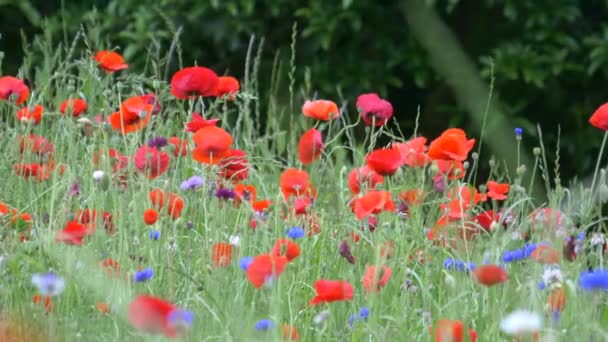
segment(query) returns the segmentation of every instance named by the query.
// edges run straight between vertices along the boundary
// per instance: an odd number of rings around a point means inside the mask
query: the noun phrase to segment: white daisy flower
[[[536,313],[524,310],[518,310],[513,312],[503,319],[500,324],[500,329],[504,332],[509,335],[518,336],[527,334],[531,334],[541,329],[542,323],[542,318]]]

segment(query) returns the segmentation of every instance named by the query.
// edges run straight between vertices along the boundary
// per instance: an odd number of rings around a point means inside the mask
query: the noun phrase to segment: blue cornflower
[[[192,312],[185,310],[177,309],[170,312],[168,318],[169,324],[174,327],[178,326],[187,328],[191,326],[194,316]]]
[[[544,281],[540,281],[538,285],[538,287],[540,290],[544,290],[546,287],[546,285]]]
[[[515,128],[514,130],[516,137],[521,137],[523,133],[523,129],[519,127]]]
[[[152,230],[151,232],[150,230],[149,236],[151,239],[156,241],[157,240],[160,238],[160,231],[156,230]]]
[[[142,282],[146,281],[150,279],[154,276],[154,272],[152,268],[149,267],[141,271],[136,272],[134,278],[136,283],[137,282]]]
[[[254,329],[260,331],[264,331],[274,329],[276,325],[272,320],[266,319],[262,319],[255,323]]]
[[[366,320],[368,318],[369,314],[369,308],[367,307],[362,307],[359,314],[361,319],[364,320]]]
[[[514,260],[514,261],[518,261],[524,259],[524,252],[522,249],[518,249],[513,251],[512,250],[511,254]]]
[[[242,257],[239,264],[242,270],[246,271],[253,261],[254,258],[252,257]]]
[[[464,271],[464,262],[461,260],[456,260],[455,262],[455,266],[458,271]]]
[[[305,232],[303,228],[299,227],[291,227],[286,233],[287,236],[293,239],[296,239],[301,238],[304,236]]]
[[[533,253],[537,246],[537,244],[526,244],[523,249],[524,251],[524,257],[530,257],[532,253]]]
[[[579,241],[583,241],[585,237],[585,233],[586,232],[582,231],[578,234],[577,240]]]
[[[580,275],[579,282],[580,286],[585,290],[601,290],[608,291],[608,271],[603,270],[599,270],[594,272],[585,272]]]
[[[471,262],[469,262],[466,270],[467,272],[474,271],[476,267],[475,263]]]
[[[355,313],[349,317],[348,321],[349,327],[350,325],[351,329],[355,322],[359,320],[359,314]]]
[[[512,262],[514,259],[513,253],[510,251],[505,251],[502,256],[503,263],[504,262]]]
[[[41,295],[44,296],[53,297],[58,295],[64,290],[65,286],[65,282],[63,278],[59,276],[52,272],[47,272],[49,273],[34,274],[31,280],[34,286],[36,286]]]
[[[182,182],[180,186],[180,189],[184,191],[189,190],[195,190],[195,189],[204,185],[204,179],[201,177],[196,175]]]
[[[454,266],[454,260],[450,258],[446,258],[444,262],[444,268],[451,270]]]

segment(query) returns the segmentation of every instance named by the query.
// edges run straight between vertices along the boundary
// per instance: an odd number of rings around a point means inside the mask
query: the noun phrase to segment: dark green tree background
[[[422,113],[420,132],[431,138],[448,126],[473,127],[471,115],[454,94],[454,88],[431,62],[434,53],[424,48],[413,22],[417,14],[408,11],[423,3],[428,4],[455,37],[485,83],[489,85],[493,74],[495,95],[500,100],[505,118],[513,126],[523,127],[526,132],[524,141],[529,148],[537,145],[536,124],[540,124],[550,154],[554,153],[557,141],[557,126],[561,125],[560,145],[562,180],[591,173],[602,135],[586,122],[596,107],[608,100],[605,84],[608,74],[608,2],[604,0],[539,0],[535,1],[501,0],[460,1],[390,0],[294,1],[290,0],[130,1],[40,1],[0,0],[0,50],[5,53],[0,74],[17,74],[24,55],[23,38],[31,42],[36,35],[46,34],[56,44],[69,45],[76,32],[82,29],[91,40],[91,49],[119,47],[133,70],[146,72],[150,66],[144,55],[169,50],[176,31],[180,31],[180,48],[185,65],[196,63],[211,67],[217,72],[243,77],[246,53],[251,35],[264,39],[260,79],[261,84],[268,84],[275,57],[288,67],[293,22],[298,24],[296,71],[297,82],[310,84],[309,95],[335,99],[348,99],[351,107],[357,94],[374,91],[389,99],[396,107],[396,115],[404,132],[412,132],[418,105]],[[171,72],[179,67],[178,59],[172,59]],[[428,29],[433,31],[435,23],[428,22]],[[460,65],[447,65],[448,70]]]

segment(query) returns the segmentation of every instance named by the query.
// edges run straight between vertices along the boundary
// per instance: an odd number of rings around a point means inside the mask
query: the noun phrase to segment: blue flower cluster
[[[472,262],[465,263],[464,261],[460,260],[455,260],[451,258],[447,258],[444,262],[444,268],[448,270],[456,270],[464,272],[469,272],[475,270],[476,265]]]
[[[522,260],[526,258],[529,258],[536,248],[538,244],[526,244],[522,249],[518,249],[511,251],[505,251],[502,256],[502,260],[506,263],[518,261]]]
[[[361,307],[359,313],[352,314],[349,318],[348,323],[351,328],[353,327],[354,323],[360,320],[362,321],[366,321],[369,315],[369,308],[367,307]]]

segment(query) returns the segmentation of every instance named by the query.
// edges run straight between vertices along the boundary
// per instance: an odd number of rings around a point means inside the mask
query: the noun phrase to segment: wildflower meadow
[[[131,69],[118,48],[98,46],[79,33],[69,47],[39,46],[45,63],[32,65],[26,57],[18,75],[0,75],[0,341],[283,341],[608,341],[608,271],[604,269],[607,248],[603,205],[608,199],[604,154],[608,131],[608,104],[599,103],[587,122],[603,140],[591,184],[564,185],[560,180],[560,154],[547,154],[541,133],[529,152],[521,143],[530,133],[518,127],[503,144],[517,146],[518,152],[532,156],[533,164],[509,164],[483,146],[491,137],[446,125],[442,134],[431,137],[418,129],[404,131],[395,120],[400,115],[425,120],[415,108],[396,108],[373,89],[363,89],[357,98],[329,98],[296,81],[294,58],[284,74],[272,65],[272,88],[262,96],[257,78],[262,69],[253,47],[243,59],[244,77],[239,79],[204,66],[213,61],[181,60],[179,44],[160,59],[151,58],[146,72]],[[178,70],[165,76],[170,59],[179,60]],[[288,97],[275,96],[281,88]],[[297,54],[295,39],[290,53]]]

